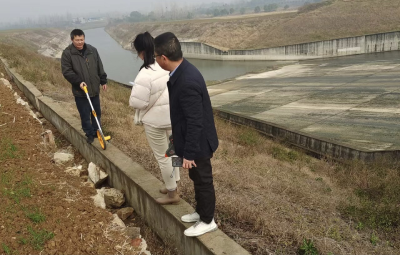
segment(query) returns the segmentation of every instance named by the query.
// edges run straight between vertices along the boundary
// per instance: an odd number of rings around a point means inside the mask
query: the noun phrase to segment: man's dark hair
[[[154,41],[155,46],[155,50],[158,55],[162,55],[166,56],[169,60],[174,61],[176,61],[181,60],[183,55],[182,52],[180,43],[178,39],[174,34],[170,32],[166,32],[156,37]]]
[[[80,29],[76,29],[72,30],[70,34],[71,40],[73,40],[75,36],[82,36],[82,34],[85,38],[85,36],[84,32]]]
[[[140,71],[143,67],[147,69],[148,69],[150,65],[155,63],[154,54],[154,40],[150,33],[146,32],[144,33],[138,34],[135,39],[132,43],[132,45],[135,49],[136,50],[138,55],[142,52],[143,52],[144,62],[142,66],[140,67]]]

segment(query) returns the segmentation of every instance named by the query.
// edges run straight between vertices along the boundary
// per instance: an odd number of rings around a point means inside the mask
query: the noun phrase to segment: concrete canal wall
[[[299,60],[324,58],[360,54],[389,51],[400,50],[400,31],[368,35],[329,40],[269,48],[249,50],[228,50],[220,49],[203,43],[195,42],[181,42],[182,50],[185,57],[190,58],[217,60],[293,60]]]

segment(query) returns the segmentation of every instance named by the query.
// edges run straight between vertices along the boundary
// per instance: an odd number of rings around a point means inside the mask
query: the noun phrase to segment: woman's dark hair
[[[155,63],[154,54],[154,38],[147,32],[139,34],[138,34],[132,44],[132,46],[136,49],[138,55],[142,52],[143,52],[144,62],[142,66],[141,66],[139,70],[141,70],[143,67],[147,69],[151,65]]]

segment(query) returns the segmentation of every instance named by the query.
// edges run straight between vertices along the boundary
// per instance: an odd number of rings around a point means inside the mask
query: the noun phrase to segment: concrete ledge
[[[236,124],[250,127],[268,136],[282,139],[287,142],[293,145],[311,152],[329,157],[345,160],[353,160],[355,159],[363,161],[373,161],[385,157],[400,157],[400,151],[396,150],[390,151],[367,151],[361,150],[344,145],[337,142],[333,142],[326,139],[323,139],[299,132],[295,132],[275,124],[266,122],[264,121],[224,110],[213,109],[216,115],[231,122]]]
[[[161,206],[156,203],[155,198],[159,196],[158,189],[163,184],[141,166],[110,143],[107,146],[107,150],[102,150],[97,142],[92,145],[87,144],[84,134],[81,130],[80,121],[63,109],[61,105],[49,97],[43,96],[35,91],[34,85],[27,83],[4,63],[8,73],[36,108],[40,110],[44,117],[54,125],[79,151],[87,161],[95,163],[105,169],[109,175],[109,184],[115,188],[124,190],[128,202],[136,211],[161,238],[166,242],[172,243],[184,254],[251,254],[219,230],[196,238],[189,238],[184,236],[183,231],[191,225],[180,221],[180,217],[187,213],[192,213],[194,210],[189,204],[182,200],[179,205],[173,205]]]
[[[316,59],[327,58],[327,56],[305,56],[287,55],[227,55],[207,54],[184,53],[184,57],[187,58],[199,59],[208,60],[231,61],[292,61],[307,60]],[[328,56],[329,57],[337,57],[335,56]]]

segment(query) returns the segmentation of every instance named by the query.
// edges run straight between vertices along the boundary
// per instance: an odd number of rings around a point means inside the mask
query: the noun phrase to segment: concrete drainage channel
[[[88,144],[82,131],[80,121],[64,110],[57,102],[50,98],[45,96],[31,83],[25,80],[17,73],[12,69],[9,68],[6,60],[1,59],[5,66],[7,73],[36,109],[63,134],[70,143],[74,145],[83,157],[89,162],[93,162],[98,166],[105,170],[108,175],[108,184],[112,187],[119,190],[124,190],[127,202],[165,242],[173,243],[182,254],[251,254],[219,230],[196,238],[189,238],[183,235],[183,231],[191,225],[180,221],[180,217],[185,214],[195,211],[188,203],[182,200],[179,205],[171,205],[161,206],[156,203],[155,198],[159,195],[157,190],[153,187],[159,187],[163,184],[140,165],[111,144],[108,144],[107,150],[103,151],[98,143]]]

